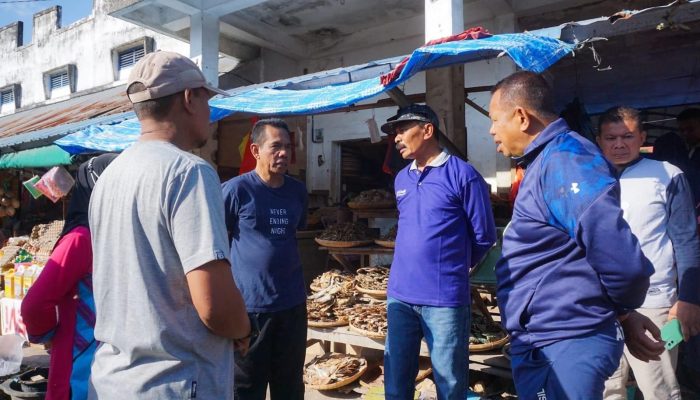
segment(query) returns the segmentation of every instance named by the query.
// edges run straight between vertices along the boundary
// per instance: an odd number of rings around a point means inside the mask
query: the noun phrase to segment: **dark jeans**
[[[237,353],[235,357],[235,372],[234,376],[235,394],[235,400],[265,400],[268,383],[270,387],[271,399],[302,400],[304,396],[303,369],[305,359],[307,326],[306,311],[306,304],[303,303],[290,309],[268,313],[249,313],[251,323],[257,326],[260,332],[259,336],[251,343],[249,353],[243,358]]]

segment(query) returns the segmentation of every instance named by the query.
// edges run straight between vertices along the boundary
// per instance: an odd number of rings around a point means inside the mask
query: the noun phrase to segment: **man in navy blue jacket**
[[[498,152],[515,160],[526,171],[515,202],[512,220],[504,234],[503,255],[496,268],[498,301],[506,327],[512,337],[512,361],[513,375],[519,396],[525,399],[601,399],[605,380],[617,369],[624,345],[618,318],[623,319],[644,301],[653,267],[643,254],[620,210],[619,186],[614,170],[594,144],[571,130],[554,112],[551,90],[542,76],[522,70],[504,79],[495,86],[490,104],[491,130]],[[629,348],[640,349],[636,356],[649,359],[656,356],[664,347],[648,345]]]
[[[400,171],[394,180],[399,218],[395,253],[389,278],[387,308],[388,330],[385,352],[385,396],[387,400],[403,400],[413,398],[421,338],[425,337],[430,353],[438,397],[442,400],[464,400],[467,392],[469,319],[470,310],[469,268],[480,260],[495,241],[496,236],[487,183],[472,165],[442,150],[438,142],[439,126],[437,116],[427,105],[414,104],[403,108],[382,127],[383,132],[396,134],[396,146],[403,158],[414,160],[411,164]]]

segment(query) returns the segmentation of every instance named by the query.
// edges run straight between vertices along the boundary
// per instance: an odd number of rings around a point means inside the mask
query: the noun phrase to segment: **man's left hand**
[[[665,349],[660,337],[660,332],[657,326],[647,317],[635,311],[631,311],[621,323],[624,332],[625,342],[630,353],[636,358],[642,361],[647,362],[651,360],[660,360],[659,356]]]
[[[700,334],[700,306],[679,300],[674,305],[669,312],[668,319],[678,319],[681,325],[683,335],[686,342],[688,341],[690,337]]]

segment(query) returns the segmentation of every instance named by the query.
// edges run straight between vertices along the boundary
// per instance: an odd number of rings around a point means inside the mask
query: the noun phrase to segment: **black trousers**
[[[307,327],[306,306],[305,302],[290,309],[268,313],[249,313],[251,322],[259,329],[260,333],[255,341],[251,343],[249,353],[244,358],[237,353],[235,357],[235,400],[265,400],[268,383],[272,400],[302,400],[304,396],[303,369],[305,360]]]

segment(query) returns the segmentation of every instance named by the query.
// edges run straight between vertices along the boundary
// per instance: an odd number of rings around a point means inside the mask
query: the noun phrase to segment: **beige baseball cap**
[[[163,97],[189,89],[193,89],[202,87],[214,93],[231,96],[224,91],[208,84],[199,67],[190,59],[178,53],[165,51],[157,51],[146,55],[137,62],[130,73],[127,84],[127,90],[134,83],[142,83],[146,89],[135,93],[127,94],[132,103],[136,103]]]

